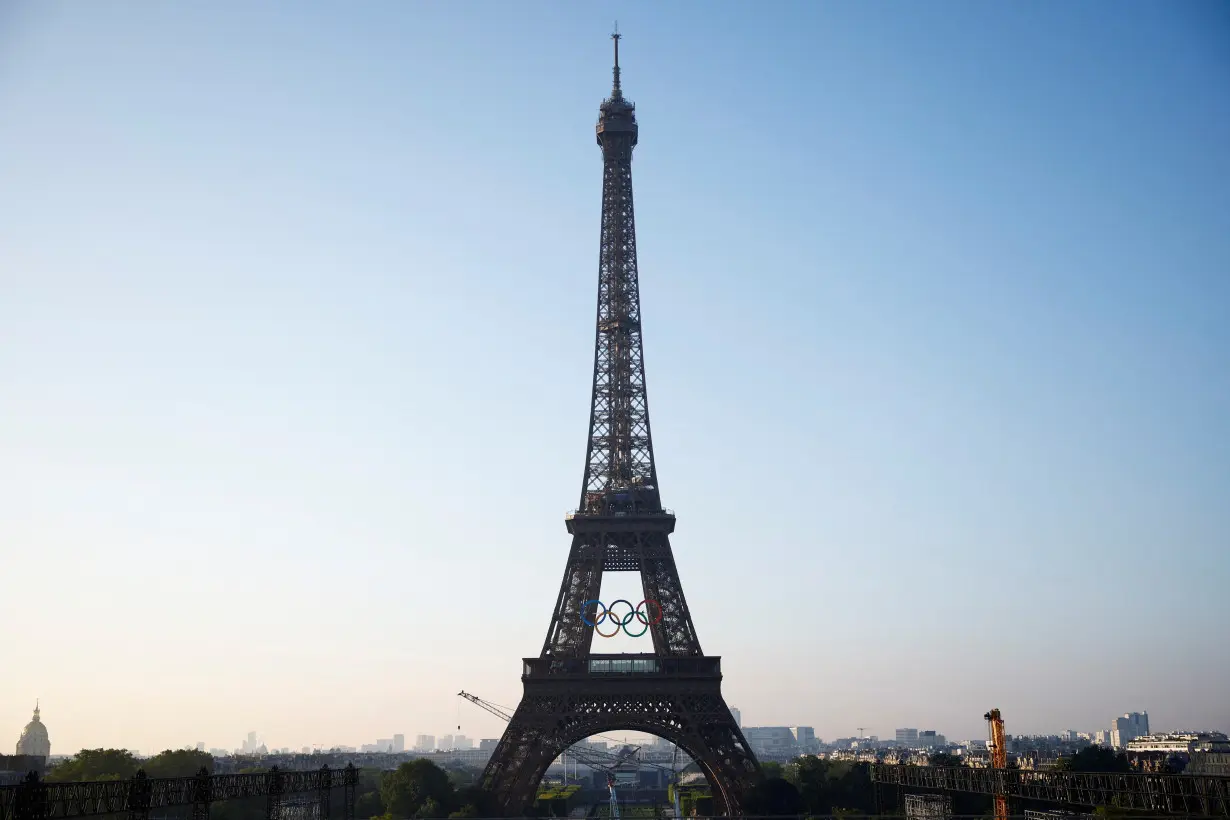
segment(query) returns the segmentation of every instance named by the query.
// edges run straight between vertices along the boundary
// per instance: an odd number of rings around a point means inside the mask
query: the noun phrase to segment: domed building
[[[38,756],[46,758],[50,757],[50,742],[46,726],[40,720],[40,710],[37,704],[33,714],[33,718],[23,730],[16,746],[16,754]]]

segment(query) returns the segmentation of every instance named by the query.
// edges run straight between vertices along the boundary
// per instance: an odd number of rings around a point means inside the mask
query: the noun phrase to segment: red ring
[[[637,619],[643,624],[647,626],[651,626],[661,624],[663,617],[663,608],[658,600],[645,598],[635,609]],[[658,611],[656,620],[650,621],[640,612],[641,604],[652,603],[658,607]]]

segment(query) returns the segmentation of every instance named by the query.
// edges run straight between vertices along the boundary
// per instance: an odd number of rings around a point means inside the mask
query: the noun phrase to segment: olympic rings
[[[609,638],[618,635],[621,629],[629,637],[639,637],[644,635],[650,627],[661,623],[663,616],[661,603],[653,599],[645,599],[634,607],[627,599],[618,599],[607,605],[596,599],[591,599],[582,602],[579,608],[580,618],[585,625],[593,628],[600,637]],[[621,616],[615,613],[615,606],[622,603],[628,607],[628,612]],[[599,627],[608,620],[615,625],[611,632],[605,633]],[[639,632],[633,632],[627,628],[635,619],[643,626]],[[593,620],[586,614],[591,605],[596,605]],[[656,615],[651,616],[652,608],[646,605],[656,607]]]

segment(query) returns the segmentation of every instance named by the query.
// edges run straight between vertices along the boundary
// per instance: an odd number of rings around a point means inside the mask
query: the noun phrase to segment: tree
[[[452,809],[455,799],[453,787],[446,773],[429,760],[417,759],[400,765],[397,769],[383,776],[380,791],[383,804],[387,813],[400,818],[445,818]]]
[[[1125,754],[1099,745],[1092,745],[1083,748],[1070,758],[1061,758],[1056,765],[1056,769],[1063,771],[1080,772],[1096,772],[1127,773],[1132,771],[1131,766]]]
[[[141,767],[150,778],[196,776],[202,767],[212,773],[214,765],[213,757],[206,752],[193,749],[183,749],[179,750],[166,750],[143,762]]]
[[[371,818],[385,813],[385,809],[380,793],[383,773],[369,769],[360,769],[358,773],[358,781],[356,787],[356,805],[355,814],[356,818]]]
[[[962,757],[946,752],[939,751],[928,754],[928,762],[930,766],[945,767],[958,767],[963,765]]]
[[[440,802],[433,797],[430,797],[425,800],[417,811],[413,815],[414,820],[440,820],[447,817],[448,811]]]
[[[482,774],[482,770],[459,763],[445,763],[444,768],[455,789],[459,790],[463,787],[471,786],[477,784]]]
[[[783,766],[776,762],[767,761],[761,763],[761,769],[764,779],[783,778]]]
[[[125,779],[134,776],[140,765],[129,750],[119,749],[100,749],[84,749],[71,759],[59,764],[48,773],[45,779],[52,782],[96,781]]]
[[[868,814],[875,811],[875,797],[869,766],[865,763],[849,761],[830,761],[804,755],[785,768],[787,777],[796,787],[805,812],[812,815],[829,815],[842,811]]]
[[[380,796],[378,792],[366,792],[356,796],[356,801],[355,816],[358,818],[373,818],[382,815],[384,808]]]
[[[798,789],[791,783],[780,777],[772,777],[761,781],[750,789],[745,800],[745,812],[750,815],[773,816],[798,815],[802,813],[803,805]]]
[[[500,815],[501,811],[493,794],[477,785],[473,785],[457,788],[455,802],[464,817],[496,817]],[[466,814],[463,812],[472,811],[473,813]]]

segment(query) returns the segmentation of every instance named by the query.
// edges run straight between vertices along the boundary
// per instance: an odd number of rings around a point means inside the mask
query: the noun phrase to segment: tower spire
[[[619,43],[621,36],[618,31],[618,24],[616,20],[614,30],[611,36],[614,44],[614,57],[612,97],[618,97],[622,96],[620,77],[619,56]]]

